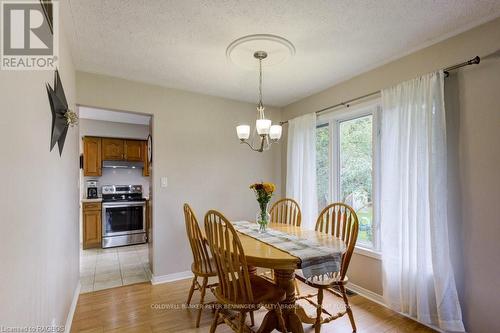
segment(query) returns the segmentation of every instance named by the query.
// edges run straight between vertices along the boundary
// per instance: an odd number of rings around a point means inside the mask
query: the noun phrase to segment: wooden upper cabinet
[[[145,177],[149,177],[150,175],[150,169],[148,155],[147,151],[148,151],[147,145],[147,141],[144,141],[142,142],[143,154],[144,165],[143,170],[143,176]]]
[[[141,140],[111,138],[83,137],[83,162],[84,176],[102,176],[102,161],[105,160],[128,161],[133,162],[144,162],[143,176],[149,176],[149,170],[150,170],[147,158],[147,141]]]
[[[137,140],[125,140],[125,160],[130,161],[143,161],[144,159],[143,141]]]
[[[84,153],[83,158],[83,168],[84,176],[102,176],[102,169],[101,150],[102,142],[101,138],[91,137],[83,137],[83,149]]]
[[[118,139],[102,138],[102,160],[124,160],[125,154],[125,140]]]

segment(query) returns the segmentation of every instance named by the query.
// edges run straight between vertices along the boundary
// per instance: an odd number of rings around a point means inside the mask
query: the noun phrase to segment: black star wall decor
[[[62,154],[65,140],[69,126],[74,126],[77,122],[77,115],[69,109],[60,77],[58,71],[56,69],[54,80],[54,89],[47,82],[46,86],[52,113],[52,122],[51,139],[50,150],[51,152],[56,143],[58,144],[59,152],[61,156]]]

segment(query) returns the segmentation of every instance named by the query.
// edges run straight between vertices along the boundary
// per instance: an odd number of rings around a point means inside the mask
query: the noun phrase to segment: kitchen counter
[[[84,198],[80,201],[85,202],[102,202],[102,198],[98,198],[90,199]]]

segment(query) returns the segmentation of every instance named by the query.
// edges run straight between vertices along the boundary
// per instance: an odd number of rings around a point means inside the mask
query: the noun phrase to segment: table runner
[[[334,273],[339,272],[340,270],[342,255],[345,250],[345,246],[338,248],[334,248],[322,246],[316,242],[280,231],[268,228],[265,232],[260,233],[258,224],[245,221],[236,221],[232,222],[235,229],[239,232],[263,242],[300,259],[300,267],[306,279],[313,278],[319,278],[325,275],[332,277]]]

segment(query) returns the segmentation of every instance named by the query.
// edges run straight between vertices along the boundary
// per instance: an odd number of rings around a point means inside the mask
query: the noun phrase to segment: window
[[[379,134],[377,118],[379,107],[377,103],[371,103],[349,108],[340,112],[334,112],[318,117],[318,124],[316,134],[318,207],[320,211],[331,202],[343,202],[353,207],[358,216],[359,228],[357,246],[378,250],[378,231],[376,214],[377,210],[376,199],[377,172],[378,132]]]
[[[329,128],[328,124],[324,124],[317,127],[316,134],[316,159],[317,185],[318,209],[319,209],[318,213],[320,213],[323,208],[327,206],[330,201],[329,188],[329,169],[329,140],[330,142]]]

